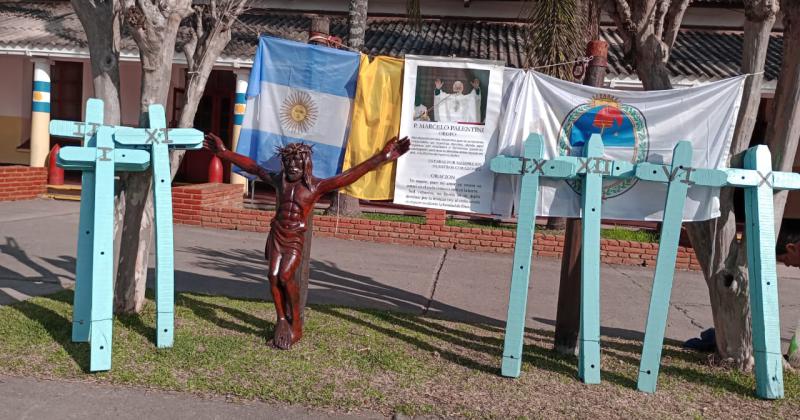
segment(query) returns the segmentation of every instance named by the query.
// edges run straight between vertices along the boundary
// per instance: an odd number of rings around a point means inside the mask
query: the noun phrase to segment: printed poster
[[[463,212],[490,213],[492,208],[493,176],[488,164],[497,151],[497,132],[503,89],[503,68],[500,62],[480,60],[415,56],[406,56],[405,63],[400,135],[411,137],[411,151],[398,160],[395,187],[394,203],[414,206]]]

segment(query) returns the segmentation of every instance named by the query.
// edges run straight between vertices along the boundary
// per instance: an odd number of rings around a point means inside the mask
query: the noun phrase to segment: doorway
[[[214,133],[222,139],[226,147],[230,148],[233,128],[232,119],[236,79],[235,72],[219,70],[213,70],[209,77],[203,96],[200,101],[193,123],[194,127],[204,133]],[[209,151],[203,150],[187,151],[176,178],[181,182],[194,183],[203,183],[208,182],[208,168],[213,155]],[[229,182],[230,163],[223,162],[223,182]]]

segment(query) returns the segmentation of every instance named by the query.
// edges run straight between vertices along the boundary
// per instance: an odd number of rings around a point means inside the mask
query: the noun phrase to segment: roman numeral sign
[[[532,134],[526,143],[524,158],[498,156],[491,161],[491,170],[497,173],[515,174],[523,176],[508,314],[501,371],[504,376],[518,377],[520,373],[524,326],[534,222],[539,178],[581,178],[583,233],[581,270],[580,347],[578,375],[586,384],[600,382],[599,309],[599,239],[602,198],[602,178],[607,177],[621,179],[631,178],[667,184],[662,227],[638,379],[638,390],[655,392],[668,312],[684,206],[689,189],[693,186],[745,188],[746,232],[757,396],[767,399],[783,398],[782,356],[780,346],[779,311],[775,251],[774,217],[772,196],[774,190],[800,189],[800,173],[772,172],[770,152],[765,146],[757,146],[748,150],[744,157],[744,169],[716,169],[692,167],[692,151],[690,142],[680,141],[674,148],[672,162],[668,165],[611,161],[602,158],[603,148],[599,135],[594,134],[584,148],[585,157],[559,157],[549,160],[541,159],[542,137]],[[553,170],[560,164],[569,164],[562,171]],[[535,162],[533,166],[517,163],[526,161]]]
[[[522,175],[520,207],[513,260],[513,268],[502,363],[502,375],[516,377],[520,374],[522,358],[524,329],[528,287],[529,283],[535,224],[535,213],[540,175],[555,178],[567,178],[574,174],[575,170],[573,162],[557,162],[547,163],[543,159],[544,143],[541,136],[532,134],[524,146],[524,157],[518,158],[500,156],[490,162],[492,172]]]
[[[173,342],[174,310],[174,276],[172,226],[171,183],[168,148],[198,149],[202,147],[202,132],[192,129],[167,130],[163,107],[151,104],[149,115],[151,128],[139,129],[103,125],[103,101],[89,98],[86,109],[86,122],[51,120],[50,134],[83,139],[83,147],[62,147],[56,163],[63,168],[83,171],[77,257],[72,338],[74,342],[90,342],[90,371],[110,370],[111,364],[113,314],[114,218],[114,186],[115,172],[153,170],[155,214],[157,277],[156,283],[157,328],[156,341],[158,347],[171,347]]]
[[[156,268],[155,294],[157,315],[156,320],[156,343],[159,348],[172,346],[174,338],[174,261],[173,238],[173,218],[171,188],[171,175],[169,155],[169,149],[201,149],[203,141],[203,133],[193,128],[167,129],[164,108],[158,104],[149,105],[149,128],[138,128],[120,127],[115,134],[115,142],[123,147],[149,151],[153,185]]]
[[[73,306],[72,341],[90,343],[90,371],[108,370],[111,366],[113,314],[114,220],[114,171],[143,171],[149,167],[149,156],[145,151],[116,149],[113,140],[114,127],[102,125],[103,117],[103,102],[97,99],[89,99],[86,108],[86,122],[76,122],[55,120],[50,122],[50,134],[59,136],[83,138],[83,147],[62,147],[57,159],[58,165],[64,168],[83,171],[78,239],[75,292]]]

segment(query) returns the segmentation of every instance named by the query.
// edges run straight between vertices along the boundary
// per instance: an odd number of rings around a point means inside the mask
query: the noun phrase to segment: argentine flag
[[[276,153],[276,148],[296,141],[313,145],[314,176],[321,178],[327,178],[340,172],[343,159],[356,88],[360,57],[357,53],[270,37],[260,37],[249,81],[246,108],[236,152],[248,156],[270,171],[276,172],[280,170],[280,158]]]

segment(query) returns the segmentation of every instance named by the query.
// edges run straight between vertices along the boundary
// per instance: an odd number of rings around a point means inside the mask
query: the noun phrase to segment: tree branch
[[[614,0],[614,13],[611,13],[612,17],[618,22],[618,26],[626,32],[631,33],[636,32],[636,26],[633,21],[632,16],[632,12],[630,6],[626,0]]]
[[[662,37],[664,28],[665,18],[671,2],[668,0],[659,0],[656,5],[654,19],[654,31],[655,35],[659,40]]]
[[[691,0],[673,0],[666,16],[664,29],[665,31],[663,38],[659,37],[667,47],[666,56],[666,60],[668,58],[678,34],[684,14]]]

